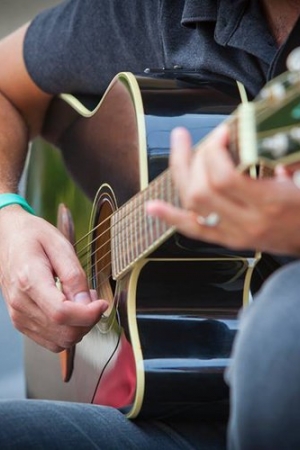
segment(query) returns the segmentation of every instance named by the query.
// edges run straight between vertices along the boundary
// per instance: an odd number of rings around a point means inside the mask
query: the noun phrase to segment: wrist
[[[35,213],[33,209],[28,203],[25,198],[18,194],[14,193],[4,193],[0,194],[0,210],[8,206],[13,205],[18,205],[31,214],[35,215]]]

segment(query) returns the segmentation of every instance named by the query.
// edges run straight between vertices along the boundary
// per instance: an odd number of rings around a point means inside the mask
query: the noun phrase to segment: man
[[[28,140],[41,132],[45,115],[53,95],[64,92],[102,93],[113,75],[122,70],[141,72],[147,67],[154,68],[181,66],[186,69],[195,69],[209,79],[217,74],[241,81],[251,95],[255,96],[268,79],[285,70],[285,60],[291,49],[298,45],[300,1],[242,1],[158,0],[124,2],[93,0],[72,0],[40,15],[30,26],[26,25],[0,42],[0,113],[1,159],[0,194],[16,193],[26,154]],[[30,208],[18,197],[0,196],[0,252],[1,284],[11,318],[16,328],[41,345],[55,352],[71,347],[96,323],[107,306],[105,300],[92,301],[86,280],[72,247],[53,226],[27,212]],[[129,422],[116,410],[85,405],[60,404],[47,402],[5,402],[0,405],[1,428],[0,445],[4,448],[115,448],[222,448],[224,441],[222,424],[206,424],[187,417],[187,421]],[[200,207],[193,194],[182,195],[184,207],[194,213],[160,209],[161,205],[149,205],[149,213],[160,215],[180,227],[182,216],[189,219],[181,231],[238,248],[249,242],[252,247],[270,251],[282,238],[283,232],[270,240],[270,244],[262,244],[263,224],[241,237],[248,219],[240,215],[236,241],[227,239],[232,220],[216,202],[233,187],[245,183],[236,178],[222,149],[227,139],[224,131],[203,145],[210,148],[214,144],[221,148],[223,169],[221,181],[215,182],[216,200],[210,200],[211,187],[205,184]],[[288,205],[289,217],[294,219],[299,200],[296,188],[287,181],[285,172],[280,176],[285,182],[276,184],[277,200],[281,207],[292,194],[293,201]],[[213,211],[217,211],[222,221],[215,227],[200,226],[194,219],[199,215],[204,217]],[[276,251],[295,253],[291,234],[287,233],[285,245],[275,247]],[[188,148],[185,135],[177,132],[174,147]],[[260,195],[252,199],[255,206],[256,217],[262,218]],[[239,424],[233,411],[231,444],[238,435],[235,429]],[[63,294],[56,286],[52,273],[57,274],[64,286]],[[185,182],[177,175],[179,186],[184,193]],[[264,185],[256,184],[259,195],[264,192]],[[228,232],[221,238],[221,231],[228,223]],[[247,185],[243,193],[248,195],[253,187]],[[280,214],[281,231],[286,224]],[[185,176],[190,168],[185,161]],[[246,237],[255,234],[251,242]]]
[[[299,163],[290,168],[278,164],[273,179],[254,180],[237,171],[228,151],[230,132],[228,126],[222,125],[193,153],[191,149],[191,140],[188,131],[180,127],[172,132],[170,166],[174,181],[179,191],[182,208],[177,208],[157,200],[148,203],[148,213],[176,226],[178,230],[192,238],[215,243],[237,249],[251,248],[279,255],[291,255],[298,258],[300,253],[300,241],[298,236],[300,199],[299,185],[296,178]],[[229,428],[229,449],[297,449],[300,444],[298,401],[300,397],[299,383],[300,369],[298,336],[300,319],[298,312],[300,263],[296,260],[283,268],[269,279],[251,306],[243,313],[240,328],[233,354],[234,361],[226,376],[231,386],[231,416]],[[275,24],[276,10],[275,2],[265,2],[266,11],[279,47],[286,35],[288,21]],[[299,15],[299,2],[293,2],[292,9]],[[299,69],[300,48],[294,55]]]

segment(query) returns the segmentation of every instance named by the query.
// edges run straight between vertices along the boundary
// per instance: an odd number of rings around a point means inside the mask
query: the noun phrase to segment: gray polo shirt
[[[24,51],[25,61],[30,75],[41,88],[54,94],[62,92],[102,94],[113,76],[120,71],[143,72],[146,68],[157,69],[179,67],[189,70],[195,70],[208,79],[218,76],[225,76],[242,82],[251,95],[256,95],[266,81],[284,70],[286,57],[291,49],[300,44],[300,29],[299,22],[282,48],[278,50],[261,11],[259,0],[87,0],[68,0],[57,6],[40,14],[31,24],[25,40]]]

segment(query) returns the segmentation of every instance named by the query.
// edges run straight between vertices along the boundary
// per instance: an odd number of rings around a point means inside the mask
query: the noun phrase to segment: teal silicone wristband
[[[17,204],[24,208],[26,211],[34,215],[36,214],[32,208],[23,197],[15,193],[2,193],[4,194],[0,194],[0,209],[13,204]]]

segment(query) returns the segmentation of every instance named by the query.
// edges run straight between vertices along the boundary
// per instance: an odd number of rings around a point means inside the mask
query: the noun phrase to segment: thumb
[[[70,296],[66,294],[66,293],[64,289],[63,284],[60,278],[59,277],[55,277],[55,279],[56,287],[62,292],[66,295],[67,299],[72,301],[76,303],[88,304],[97,299],[96,296],[95,292],[90,290],[86,287],[86,290],[83,290],[72,295],[71,293],[71,298],[67,298]]]

